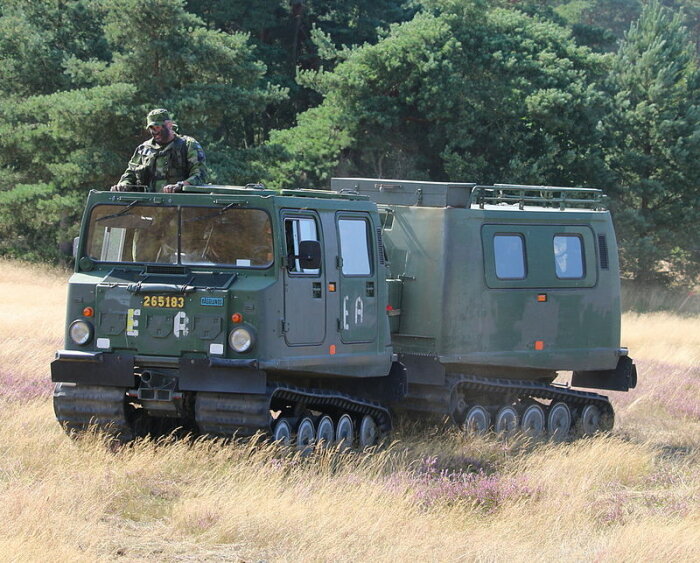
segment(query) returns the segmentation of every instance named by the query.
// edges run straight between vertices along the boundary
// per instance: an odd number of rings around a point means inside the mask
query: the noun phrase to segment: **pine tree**
[[[700,216],[700,185],[697,178],[697,164],[700,160],[700,72],[693,42],[683,24],[683,14],[670,12],[655,0],[645,6],[638,21],[632,24],[615,58],[609,82],[613,98],[610,112],[603,123],[610,147],[607,153],[607,161],[617,180],[607,189],[613,197],[614,213],[622,248],[623,267],[638,281],[647,281],[662,278],[677,278],[692,282],[700,270],[700,240],[697,227]]]
[[[491,9],[480,1],[430,0],[431,9],[415,16],[411,21],[394,27],[379,43],[343,52],[340,64],[331,72],[302,75],[303,79],[324,95],[323,105],[300,115],[297,127],[271,133],[271,143],[288,156],[269,162],[273,182],[284,186],[307,178],[312,185],[323,186],[331,174],[352,174],[466,181],[597,185],[604,170],[596,125],[602,115],[604,98],[591,82],[605,70],[604,58],[576,45],[566,29],[515,10]]]

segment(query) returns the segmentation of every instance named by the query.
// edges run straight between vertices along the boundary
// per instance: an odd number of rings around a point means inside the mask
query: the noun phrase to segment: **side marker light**
[[[334,345],[330,345],[329,352],[330,355],[335,355],[336,353],[336,346]]]
[[[544,349],[544,341],[540,340],[536,340],[538,341],[535,341],[535,350],[540,351]]]
[[[336,283],[334,282],[329,282],[328,285],[328,291],[331,292],[335,292],[336,290]]]
[[[538,294],[537,297],[537,301],[540,302],[547,302],[547,294]]]

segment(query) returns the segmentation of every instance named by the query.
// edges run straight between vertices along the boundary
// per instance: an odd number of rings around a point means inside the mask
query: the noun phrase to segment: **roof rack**
[[[277,195],[277,191],[266,187],[262,184],[248,184],[244,186],[218,185],[211,185],[189,185],[185,187],[184,192],[189,193],[217,194],[238,195]]]
[[[549,208],[558,208],[562,210],[569,208],[579,208],[595,210],[607,210],[607,198],[601,189],[546,186],[518,185],[510,184],[496,184],[492,186],[476,186],[471,190],[470,199],[470,205],[477,205],[483,209],[486,204],[507,204],[516,205],[522,210],[527,205]]]
[[[327,199],[340,199],[364,201],[370,200],[368,196],[361,194],[354,190],[343,190],[338,192],[334,191],[300,188],[295,189],[282,189],[279,193],[284,196],[305,197]]]

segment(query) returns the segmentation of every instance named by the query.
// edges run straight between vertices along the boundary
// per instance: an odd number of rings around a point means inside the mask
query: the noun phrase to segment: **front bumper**
[[[267,379],[265,371],[258,370],[256,360],[231,360],[216,358],[169,358],[168,363],[162,367],[177,379],[177,388],[181,391],[195,391],[261,394],[266,392]],[[158,369],[148,357],[106,352],[89,352],[62,350],[57,352],[56,358],[51,365],[51,378],[53,382],[59,382],[129,388],[137,388],[137,379],[136,370],[142,368],[154,371]]]

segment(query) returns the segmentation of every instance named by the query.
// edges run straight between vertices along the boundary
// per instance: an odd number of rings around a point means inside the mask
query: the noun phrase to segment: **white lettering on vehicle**
[[[363,323],[364,304],[361,297],[357,297],[355,301],[355,324],[359,324]]]
[[[138,336],[139,332],[138,328],[139,324],[138,318],[141,313],[141,309],[136,309],[130,308],[128,310],[127,319],[126,334],[129,336]]]
[[[347,307],[348,299],[349,301],[349,296],[345,296],[343,300],[343,324],[344,330],[349,330],[349,325],[347,321],[348,315],[349,315]]]
[[[180,338],[181,335],[185,337],[189,334],[189,330],[188,326],[189,322],[189,319],[184,311],[180,311],[174,318],[173,325],[173,331],[176,338]]]
[[[364,305],[363,301],[361,297],[357,297],[354,302],[354,325],[362,324],[364,319]],[[348,322],[348,318],[350,314],[348,310],[348,304],[350,297],[346,295],[343,299],[343,326],[344,330],[349,330],[350,326]]]

